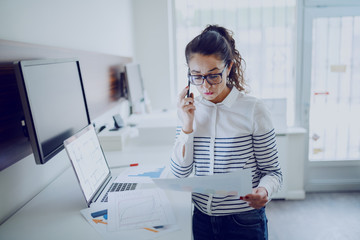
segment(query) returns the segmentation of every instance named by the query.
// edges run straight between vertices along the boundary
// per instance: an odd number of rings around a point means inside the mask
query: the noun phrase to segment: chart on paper
[[[147,189],[143,190],[139,190],[125,193],[123,192],[111,193],[109,196],[109,222],[108,231],[115,231],[127,229],[132,229],[155,226],[173,224],[175,223],[175,218],[170,205],[164,192],[159,189]]]
[[[166,167],[161,167],[163,168],[158,168],[153,170],[152,172],[152,170],[146,171],[136,174],[131,174],[127,176],[131,177],[145,177],[156,178],[160,178],[160,177],[162,173],[165,168]]]
[[[130,167],[123,170],[119,175],[117,180],[115,181],[123,181],[128,178],[137,179],[132,181],[142,182],[146,182],[151,183],[151,179],[154,179],[161,178],[165,177],[167,173],[166,168],[165,166],[157,166],[147,165],[146,164],[136,167]]]

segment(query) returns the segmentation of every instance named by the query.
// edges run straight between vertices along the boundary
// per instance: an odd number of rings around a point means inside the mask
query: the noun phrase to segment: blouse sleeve
[[[193,167],[193,137],[194,133],[187,134],[182,131],[182,127],[178,126],[177,129],[176,139],[174,144],[173,151],[171,155],[171,162],[170,164],[172,173],[177,177],[181,178],[186,177],[187,177],[192,173]],[[183,149],[185,146],[185,153],[183,157]]]
[[[261,178],[258,187],[264,187],[268,192],[268,196],[270,199],[272,195],[280,190],[282,185],[283,179],[281,170],[280,165],[278,161],[278,154],[276,142],[276,137],[274,129],[272,124],[270,112],[269,111],[263,102],[259,100],[255,105],[254,114],[253,139],[254,151],[254,155],[257,163],[258,169],[261,173]]]

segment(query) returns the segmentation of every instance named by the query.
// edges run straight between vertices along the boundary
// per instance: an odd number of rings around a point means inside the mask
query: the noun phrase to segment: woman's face
[[[232,64],[230,66],[226,66],[224,62],[213,55],[204,55],[196,53],[192,55],[188,63],[190,71],[190,75],[201,75],[206,76],[210,74],[217,74],[223,72],[221,78],[222,76],[222,82],[215,85],[211,85],[205,80],[203,84],[196,86],[198,90],[202,97],[211,102],[216,103],[222,102],[229,93],[231,89],[226,85],[226,81],[227,77],[230,72]]]

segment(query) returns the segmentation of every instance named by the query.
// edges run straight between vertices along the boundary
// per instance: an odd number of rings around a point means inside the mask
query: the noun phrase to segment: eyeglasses
[[[222,75],[227,65],[225,65],[225,66],[221,73],[212,74],[206,75],[191,75],[190,72],[190,68],[189,70],[188,77],[191,84],[196,85],[201,85],[203,84],[205,80],[211,85],[213,85],[220,84],[222,81]]]

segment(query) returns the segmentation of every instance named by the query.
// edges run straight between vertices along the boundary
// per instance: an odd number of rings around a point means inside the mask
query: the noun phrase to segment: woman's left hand
[[[261,187],[253,189],[252,194],[248,194],[244,197],[240,197],[240,199],[248,202],[249,206],[253,207],[254,208],[259,209],[265,206],[268,201],[268,194],[267,190],[263,187]]]

